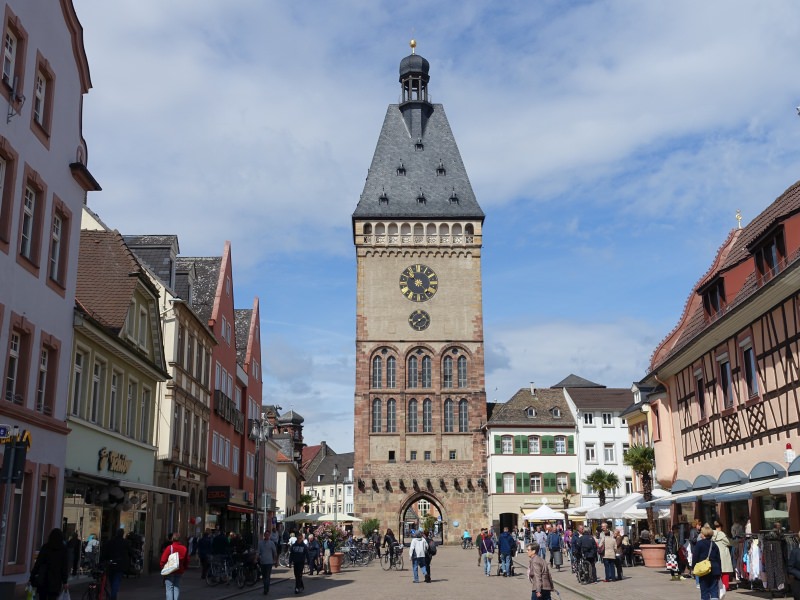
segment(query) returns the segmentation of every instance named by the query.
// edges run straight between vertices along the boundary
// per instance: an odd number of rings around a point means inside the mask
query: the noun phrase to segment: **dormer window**
[[[559,419],[563,416],[562,415],[560,408],[554,406],[551,410],[552,417],[555,419]]]
[[[379,197],[379,204],[384,205],[388,205],[389,200],[387,195],[385,191],[385,189],[383,189],[383,190]]]
[[[439,164],[436,170],[437,177],[438,176],[445,176],[446,174],[446,170],[444,166],[442,161],[440,160]]]
[[[417,204],[422,205],[426,204],[426,198],[423,192],[420,190],[419,194],[417,197]]]
[[[536,416],[536,412],[534,408],[532,407],[527,407],[526,410],[526,417],[529,418],[535,418]]]
[[[418,139],[415,144],[415,151],[423,151],[424,149],[424,145],[421,138],[418,138]]]
[[[726,304],[724,289],[724,282],[721,277],[711,282],[702,292],[705,314],[707,319],[715,318],[725,310]]]
[[[761,242],[754,248],[753,253],[756,265],[757,273],[760,283],[768,281],[782,270],[786,264],[786,255],[783,231],[783,227],[781,226],[765,236]]]
[[[452,204],[459,204],[459,199],[457,195],[454,190],[453,191],[449,199],[451,205]]]
[[[401,161],[399,166],[396,171],[397,176],[405,176],[406,174],[406,169],[404,166],[403,162]]]

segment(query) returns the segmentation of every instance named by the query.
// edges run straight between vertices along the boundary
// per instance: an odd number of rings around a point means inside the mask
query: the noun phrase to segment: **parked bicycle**
[[[393,569],[400,571],[403,570],[404,565],[403,560],[403,547],[398,544],[391,548],[391,550],[384,553],[381,558],[381,567],[386,571]]]
[[[246,585],[253,586],[259,579],[260,570],[256,560],[256,554],[252,551],[234,557],[234,562],[231,568],[231,579],[235,581],[236,585],[241,589]]]
[[[223,556],[213,556],[206,577],[206,583],[210,586],[214,586],[220,583],[229,583],[231,579],[231,572],[228,558]]]
[[[469,538],[462,538],[462,545],[461,543],[462,549],[468,550],[466,549],[472,549],[474,548],[474,544],[472,539],[471,537]]]

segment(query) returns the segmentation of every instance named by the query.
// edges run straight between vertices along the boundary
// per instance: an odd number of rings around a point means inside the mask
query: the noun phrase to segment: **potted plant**
[[[316,537],[324,543],[327,542],[332,549],[329,563],[331,573],[337,573],[341,571],[341,566],[344,554],[340,551],[341,544],[347,539],[348,535],[345,529],[340,525],[335,525],[331,522],[323,522],[317,528],[314,533]]]
[[[653,447],[641,445],[634,445],[629,448],[623,463],[627,465],[641,478],[643,500],[649,503],[652,499],[652,474],[655,467],[655,455]],[[657,568],[663,568],[665,564],[665,544],[640,544],[641,553],[646,567]],[[652,505],[648,504],[646,508],[648,527],[651,536],[655,535],[655,526],[654,511]]]

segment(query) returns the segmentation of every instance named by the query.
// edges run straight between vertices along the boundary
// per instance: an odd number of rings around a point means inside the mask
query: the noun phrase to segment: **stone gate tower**
[[[486,421],[481,263],[483,213],[474,194],[442,105],[429,102],[429,62],[414,52],[415,44],[412,40],[412,53],[400,62],[401,102],[388,107],[361,198],[352,218],[357,260],[356,366],[354,439],[355,511],[362,518],[376,516],[400,536],[427,513],[440,518],[445,541],[455,542],[463,526],[473,530],[486,522],[485,491],[486,454],[481,427]]]

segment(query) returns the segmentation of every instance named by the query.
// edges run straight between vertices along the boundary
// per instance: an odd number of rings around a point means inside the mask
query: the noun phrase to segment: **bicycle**
[[[86,590],[82,596],[82,600],[106,600],[111,597],[111,583],[108,576],[109,568],[114,563],[109,563],[101,569],[92,569],[90,574],[93,580],[89,584]]]
[[[575,557],[574,563],[575,565],[575,571],[577,579],[580,584],[586,584],[593,583],[591,564],[589,560],[584,558]]]
[[[288,568],[290,565],[290,561],[291,555],[288,545],[280,552],[278,560],[278,564],[282,567]]]
[[[398,571],[403,570],[403,550],[402,546],[398,545],[392,548],[391,550],[384,553],[381,558],[381,565],[383,570],[387,571],[393,568]]]
[[[462,549],[466,550],[475,548],[474,547],[474,543],[472,539],[473,538],[463,538],[462,541],[462,545],[461,543]]]
[[[220,583],[224,583],[228,584],[232,578],[232,575],[227,558],[223,556],[216,556],[212,558],[206,578],[207,585],[214,586]]]

